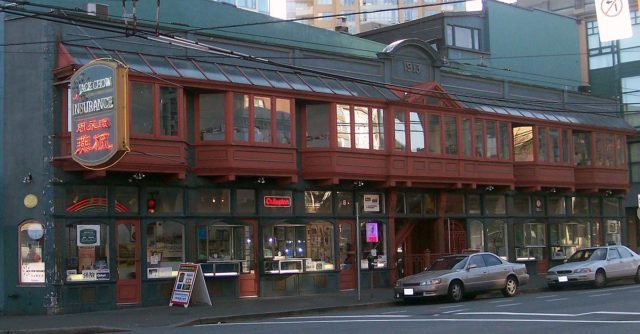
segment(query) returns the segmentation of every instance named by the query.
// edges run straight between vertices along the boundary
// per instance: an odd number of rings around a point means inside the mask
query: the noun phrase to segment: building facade
[[[640,125],[638,91],[640,91],[640,59],[637,55],[637,51],[640,47],[640,26],[638,6],[638,2],[632,0],[628,1],[633,34],[630,38],[608,42],[600,42],[594,0],[541,1],[531,0],[519,0],[516,5],[528,8],[535,8],[579,19],[581,27],[580,39],[584,49],[581,53],[584,57],[584,72],[588,74],[588,88],[592,95],[613,98],[621,102],[619,110],[628,123],[637,129]],[[629,150],[630,190],[625,199],[625,212],[630,224],[640,224],[638,213],[638,194],[640,194],[640,138],[634,137],[629,140]],[[640,242],[640,234],[634,236],[636,242]]]
[[[209,293],[214,298],[270,297],[313,294],[356,288],[360,275],[363,288],[389,286],[399,277],[420,270],[436,255],[475,250],[489,250],[508,260],[526,262],[532,274],[558,262],[578,247],[623,242],[630,232],[622,208],[622,197],[628,189],[626,138],[636,132],[622,118],[606,115],[610,100],[594,98],[581,93],[448,71],[436,49],[420,39],[407,39],[387,44],[271,18],[210,1],[193,1],[190,13],[177,11],[178,1],[162,1],[162,21],[154,26],[156,7],[140,2],[138,23],[118,18],[118,11],[103,17],[64,8],[83,8],[78,1],[60,2],[51,20],[41,20],[36,8],[26,6],[10,11],[4,24],[5,52],[2,171],[5,181],[2,200],[3,255],[1,260],[3,313],[58,313],[109,309],[124,305],[164,305],[169,301],[179,263],[200,263]],[[127,135],[117,142],[109,141],[112,128]],[[264,22],[259,25],[218,28],[236,22]],[[217,27],[206,25],[215,14]],[[92,160],[105,151],[114,155]],[[124,112],[124,117],[113,116],[109,112]]]

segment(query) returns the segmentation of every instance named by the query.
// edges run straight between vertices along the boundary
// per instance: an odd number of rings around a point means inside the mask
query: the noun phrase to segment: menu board
[[[211,301],[201,268],[198,264],[187,263],[180,264],[178,273],[173,289],[169,306],[182,305],[187,308],[191,300],[195,303],[205,303],[209,305],[212,305]]]

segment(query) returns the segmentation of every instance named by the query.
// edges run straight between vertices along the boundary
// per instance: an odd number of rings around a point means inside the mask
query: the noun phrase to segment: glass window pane
[[[386,225],[379,221],[371,220],[365,222],[360,230],[361,235],[361,239],[362,258],[360,259],[361,263],[361,270],[369,270],[369,262],[368,257],[372,257],[372,266],[374,269],[379,268],[388,268],[387,253]]]
[[[184,230],[184,226],[178,222],[166,220],[151,223],[146,226],[146,250],[147,268],[158,268],[158,277],[147,277],[151,278],[175,277],[179,268],[180,263],[184,263],[185,259]]]
[[[481,120],[476,120],[475,123],[475,128],[474,130],[475,134],[474,138],[475,142],[475,151],[476,157],[481,158],[484,156],[484,122]]]
[[[256,96],[253,98],[254,112],[254,141],[256,142],[271,143],[271,125],[272,127],[271,118],[272,114],[271,97],[266,97]]]
[[[462,194],[446,193],[447,198],[446,201],[445,214],[465,214],[464,195]]]
[[[469,248],[475,250],[480,251],[484,251],[484,228],[482,222],[473,220],[468,223],[469,235]]]
[[[64,202],[55,206],[61,211],[65,211],[71,213],[91,213],[89,212],[102,213],[107,212],[108,204],[107,206],[106,187],[102,186],[72,186],[68,187],[65,187],[65,195]]]
[[[575,156],[574,159],[574,163],[577,165],[591,165],[591,134],[587,132],[582,132],[574,131],[573,135],[574,151]]]
[[[231,81],[232,82],[242,84],[251,84],[251,83],[241,71],[235,66],[218,64],[220,67]]]
[[[349,192],[342,192],[338,191],[337,193],[336,191],[337,203],[337,213],[343,215],[352,215],[354,211],[353,210],[353,193]]]
[[[461,47],[469,48],[473,48],[473,42],[472,37],[471,30],[472,29],[455,26],[457,27],[454,27],[454,31],[455,45]]]
[[[70,224],[65,228],[67,247],[67,258],[65,267],[66,281],[85,281],[110,280],[110,271],[108,225],[84,222]]]
[[[249,80],[255,85],[262,86],[271,87],[269,81],[264,78],[257,69],[249,68],[244,67],[246,68],[242,68],[242,71]]]
[[[560,162],[560,137],[559,130],[556,128],[550,128],[549,131],[550,151],[551,149],[550,155],[551,153],[551,162]]]
[[[472,138],[471,119],[465,117],[462,121],[462,152],[463,156],[468,157],[472,156]]]
[[[562,133],[562,142],[561,146],[562,152],[562,162],[565,163],[569,163],[569,152],[570,154],[569,147],[569,131],[563,128]]]
[[[229,79],[224,75],[216,64],[205,62],[198,62],[198,64],[203,70],[208,79],[214,81],[229,82]]]
[[[441,154],[441,133],[440,116],[436,115],[429,115],[428,134],[428,140],[427,138],[429,149],[429,153],[434,154]]]
[[[427,214],[432,214],[430,215],[436,214],[436,195],[432,193],[427,193],[425,194],[424,195],[424,213]]]
[[[175,70],[167,61],[164,57],[144,55],[143,58],[149,63],[156,74],[168,76],[175,77],[179,76]]]
[[[207,79],[194,64],[194,63],[189,60],[173,58],[170,58],[170,60],[176,67],[181,76],[186,78],[190,78],[202,80]]]
[[[502,160],[506,160],[510,159],[510,155],[511,149],[509,143],[508,123],[504,122],[499,122],[499,137],[500,151],[499,158]]]
[[[151,214],[160,213],[183,213],[184,202],[183,189],[173,188],[147,188],[146,198],[147,204],[147,213]]]
[[[445,116],[445,140],[446,154],[453,155],[457,155],[458,153],[457,122],[457,118],[452,116]]]
[[[329,104],[319,104],[317,105],[307,105],[305,114],[306,120],[306,147],[329,147]]]
[[[242,94],[235,94],[233,107],[234,113],[234,141],[240,141],[245,142],[249,140],[249,96]]]
[[[292,200],[292,191],[270,190],[264,190],[263,193],[263,198],[261,199],[262,209],[262,213],[266,214],[277,215],[288,215],[292,213],[292,209],[293,205]],[[267,203],[266,198],[280,198],[284,199],[289,202],[289,205],[274,205]]]
[[[225,139],[225,106],[224,104],[225,100],[225,94],[199,94],[199,116],[200,140],[216,140],[221,141]]]
[[[269,81],[272,86],[276,88],[291,89],[293,88],[278,74],[278,72],[267,70],[263,70],[262,72]]]
[[[135,83],[131,83],[131,100],[130,98],[131,105],[131,131],[135,134],[153,134],[153,115],[154,109],[153,104],[153,87],[151,84]]]
[[[251,189],[237,189],[236,192],[236,211],[241,214],[256,214],[256,199],[255,190]]]
[[[571,197],[572,207],[571,213],[574,215],[588,215],[589,213],[589,198],[585,197]]]
[[[351,113],[349,105],[337,105],[336,111],[337,129],[337,141],[338,147],[345,148],[351,148]]]
[[[396,193],[396,195],[395,212],[399,214],[406,214],[407,210],[406,205],[406,198],[405,193]]]
[[[395,126],[395,143],[394,147],[398,150],[404,150],[406,147],[405,123],[405,115],[403,111],[395,112],[394,124]]]
[[[613,217],[618,216],[620,215],[619,204],[619,200],[616,198],[604,198],[603,201],[603,216],[608,216]]]
[[[190,198],[191,203],[190,208],[192,212],[203,213],[230,213],[230,189],[198,189],[192,191]]]
[[[332,191],[304,191],[305,207],[305,213],[312,214],[330,214],[333,212],[332,207]]]
[[[505,196],[501,195],[485,195],[485,214],[506,214],[506,201]]]
[[[276,98],[276,118],[277,144],[292,144],[291,137],[292,128],[291,127],[291,101],[288,99],[284,99]]]
[[[480,195],[476,195],[474,194],[472,195],[468,195],[467,198],[467,213],[476,215],[481,213],[481,202]]]
[[[424,116],[422,113],[414,112],[410,112],[410,134],[411,152],[425,152],[424,125]]]
[[[173,87],[160,87],[160,127],[162,135],[174,136],[178,135],[179,128],[178,105],[177,89]]]
[[[369,109],[366,107],[358,106],[354,106],[355,145],[356,148],[363,149],[370,149],[369,138]]]
[[[406,196],[407,214],[422,214],[423,210],[423,195],[420,193],[406,193]]]
[[[116,187],[115,190],[115,202],[114,207],[116,213],[135,213],[139,212],[138,188],[132,187]]]
[[[45,250],[44,245],[45,239],[44,235],[45,231],[43,223],[33,220],[28,220],[20,224],[19,230],[18,249],[20,255],[19,260],[20,276],[19,280],[20,284],[40,284],[45,283],[45,268],[44,255]]]
[[[547,200],[548,214],[551,215],[565,215],[566,213],[566,207],[565,198],[563,197],[549,197]]]
[[[528,196],[525,196],[517,195],[513,197],[513,214],[520,215],[529,215],[531,212],[531,198]]]
[[[517,126],[512,129],[513,134],[514,156],[515,161],[524,162],[533,161],[533,127],[529,126]]]
[[[373,150],[383,150],[385,143],[384,116],[384,110],[380,108],[372,108],[372,116],[373,138],[372,137],[373,145]]]
[[[496,121],[486,121],[486,141],[487,145],[486,150],[486,157],[494,159],[498,157],[497,153],[498,153],[497,143]]]
[[[252,256],[251,227],[231,224],[223,221],[216,221],[205,225],[201,225],[197,227],[197,254],[198,262],[207,262],[211,264],[201,266],[206,275],[221,276],[237,275],[241,272],[250,272]],[[242,261],[242,267],[237,266],[232,262],[226,261]],[[204,268],[210,268],[208,271]]]

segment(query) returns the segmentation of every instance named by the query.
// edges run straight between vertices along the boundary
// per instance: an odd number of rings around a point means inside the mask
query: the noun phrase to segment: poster
[[[366,241],[369,242],[374,243],[378,242],[378,224],[374,222],[368,222],[370,223],[366,223]]]
[[[200,265],[191,263],[184,263],[179,265],[179,270],[174,285],[169,306],[180,305],[187,307],[192,300],[195,303],[205,303],[211,306],[211,301]]]
[[[364,194],[363,198],[364,200],[363,212],[380,212],[380,195],[378,194]]]

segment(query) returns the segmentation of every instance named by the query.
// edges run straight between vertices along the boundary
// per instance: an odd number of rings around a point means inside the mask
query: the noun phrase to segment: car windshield
[[[590,249],[584,249],[576,251],[566,262],[575,262],[590,261],[605,260],[607,252],[605,248],[594,248]]]
[[[467,260],[468,256],[452,256],[450,257],[445,257],[436,259],[433,263],[427,270],[433,270],[431,271],[440,270],[453,270],[462,269],[465,267]]]

